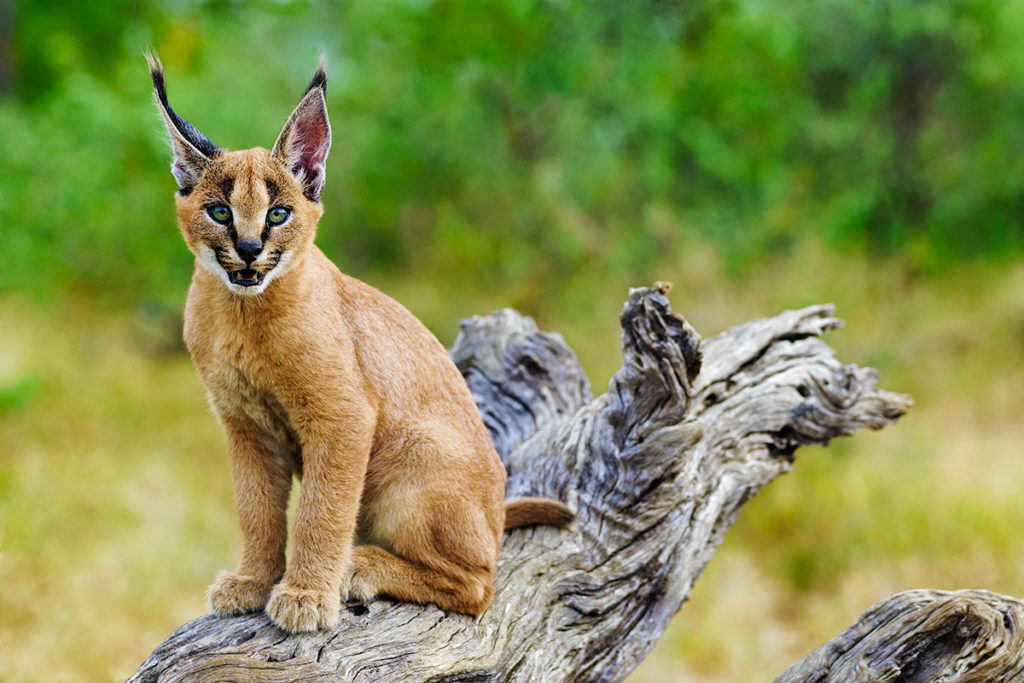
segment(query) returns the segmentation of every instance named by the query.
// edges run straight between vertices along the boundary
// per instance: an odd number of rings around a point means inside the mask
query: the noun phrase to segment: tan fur
[[[566,506],[558,502],[542,498],[528,497],[514,500],[505,504],[505,518],[504,529],[509,530],[525,526],[540,524],[567,528],[575,518],[574,513]]]
[[[532,523],[568,524],[572,514],[560,503],[536,498],[504,506],[506,476],[464,380],[437,339],[404,307],[370,286],[341,273],[312,242],[323,207],[310,199],[308,180],[288,167],[297,152],[285,150],[292,116],[273,154],[260,148],[187,159],[183,179],[194,183],[176,198],[177,218],[187,245],[197,258],[185,310],[185,339],[225,433],[231,457],[237,511],[243,535],[243,550],[236,573],[222,573],[207,593],[211,610],[223,615],[263,609],[286,631],[297,632],[329,627],[337,622],[340,597],[369,598],[379,594],[475,615],[485,610],[494,598],[492,579],[503,528]],[[231,286],[225,273],[246,266],[234,247],[238,240],[264,238],[262,252],[250,267],[265,274],[265,289]],[[293,523],[294,554],[286,563],[286,508],[293,474],[301,478],[301,491]],[[235,236],[207,215],[211,203],[231,206]],[[289,206],[292,216],[284,225],[267,228],[266,212],[275,206]],[[180,164],[181,148],[193,152],[169,117],[169,106],[163,111]]]

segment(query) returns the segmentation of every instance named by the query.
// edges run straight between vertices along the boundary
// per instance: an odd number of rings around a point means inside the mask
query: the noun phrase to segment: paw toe
[[[357,573],[352,578],[348,594],[348,598],[363,601],[368,601],[373,599],[378,593],[376,587],[365,577],[361,576]]]
[[[262,610],[266,604],[270,594],[271,586],[266,582],[258,580],[254,577],[244,576],[225,571],[220,573],[207,592],[207,602],[211,612],[220,616],[228,616]]]
[[[340,596],[335,594],[325,594],[318,591],[297,588],[280,583],[272,592],[265,610],[271,618],[281,629],[292,633],[311,632],[334,627],[338,621],[340,605]]]

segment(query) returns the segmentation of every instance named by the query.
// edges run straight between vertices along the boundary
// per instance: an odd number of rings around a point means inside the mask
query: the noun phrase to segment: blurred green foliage
[[[1024,89],[1024,3],[987,0],[940,3],[728,0],[705,2],[507,0],[503,1],[200,2],[152,3],[129,0],[69,6],[30,0],[13,0],[12,23],[0,36],[8,44],[7,91],[0,100],[1,286],[46,298],[72,291],[116,301],[180,302],[192,263],[174,228],[169,155],[150,96],[142,50],[154,46],[164,60],[173,106],[222,147],[270,146],[322,50],[329,56],[329,102],[335,131],[320,244],[352,273],[399,268],[484,287],[558,287],[581,272],[633,276],[642,282],[663,255],[711,242],[739,274],[756,258],[788,250],[794,242],[811,235],[838,249],[869,249],[903,258],[919,271],[941,272],[962,259],[1000,259],[1022,253]]]
[[[193,263],[174,224],[170,154],[152,99],[143,51],[155,47],[164,62],[172,105],[221,147],[271,146],[323,51],[328,56],[333,140],[319,243],[343,269],[385,287],[442,335],[452,332],[454,317],[512,304],[533,315],[550,300],[548,327],[566,333],[598,391],[617,366],[615,310],[627,285],[674,279],[673,303],[705,333],[786,307],[833,300],[851,331],[830,337],[843,358],[880,368],[887,388],[912,393],[919,405],[898,427],[833,445],[834,458],[802,453],[800,467],[753,500],[697,587],[685,624],[667,637],[674,672],[647,680],[678,679],[679,660],[725,680],[754,680],[789,664],[884,595],[903,588],[980,586],[1019,596],[1024,585],[1019,494],[1022,384],[1010,369],[1022,365],[1024,87],[1024,0],[909,1],[767,0],[369,0],[327,1],[125,0],[77,4],[0,0],[0,296],[0,382],[0,442],[11,445],[0,463],[0,668],[16,680],[122,680],[173,627],[202,612],[202,586],[238,555],[226,454],[193,368],[180,351],[180,313]]]

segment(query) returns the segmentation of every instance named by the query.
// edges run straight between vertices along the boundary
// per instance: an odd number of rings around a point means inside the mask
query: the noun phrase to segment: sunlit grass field
[[[827,447],[798,450],[794,470],[750,502],[661,643],[630,681],[752,681],[769,679],[885,596],[902,589],[980,587],[1024,597],[1024,477],[1022,405],[1024,401],[1024,264],[955,269],[938,279],[916,274],[901,263],[856,254],[841,256],[808,243],[750,269],[742,278],[728,275],[722,257],[696,247],[635,281],[582,274],[554,292],[530,286],[505,292],[434,282],[430,275],[358,274],[401,300],[450,345],[460,318],[510,304],[536,316],[542,327],[561,331],[577,352],[599,394],[619,362],[617,314],[629,286],[670,279],[672,305],[707,337],[733,324],[807,304],[832,301],[847,325],[827,337],[843,361],[878,367],[883,388],[912,394],[917,404],[903,420],[879,433],[861,433]],[[180,343],[177,314],[99,305],[84,299],[39,304],[8,296],[0,300],[0,678],[6,681],[85,681],[125,679],[178,624],[204,613],[203,592],[217,570],[233,566],[239,544],[232,506],[228,459],[199,381]]]

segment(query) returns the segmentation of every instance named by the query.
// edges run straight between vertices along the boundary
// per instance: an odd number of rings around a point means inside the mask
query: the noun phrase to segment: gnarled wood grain
[[[560,336],[538,331],[532,321],[508,310],[465,322],[451,354],[466,377],[496,445],[509,470],[508,496],[541,495],[567,501],[578,513],[569,531],[543,527],[513,530],[506,536],[499,560],[494,605],[478,619],[385,600],[345,606],[340,626],[329,632],[289,636],[277,630],[263,613],[228,619],[207,616],[186,624],[157,648],[130,680],[535,681],[620,681],[649,652],[685,599],[744,502],[793,464],[793,452],[799,445],[824,443],[863,427],[880,428],[900,416],[911,404],[907,397],[877,389],[873,371],[839,363],[819,335],[839,324],[830,307],[817,306],[738,326],[706,341],[669,307],[665,286],[632,290],[622,312],[623,367],[611,378],[607,393],[593,399],[581,367]]]
[[[899,681],[903,683],[927,683],[935,681],[966,683],[1006,683],[1024,680],[1024,605],[1018,600],[982,590],[943,591],[913,590],[894,595],[875,605],[846,630],[815,650],[775,679],[774,683],[846,683],[852,681]]]

